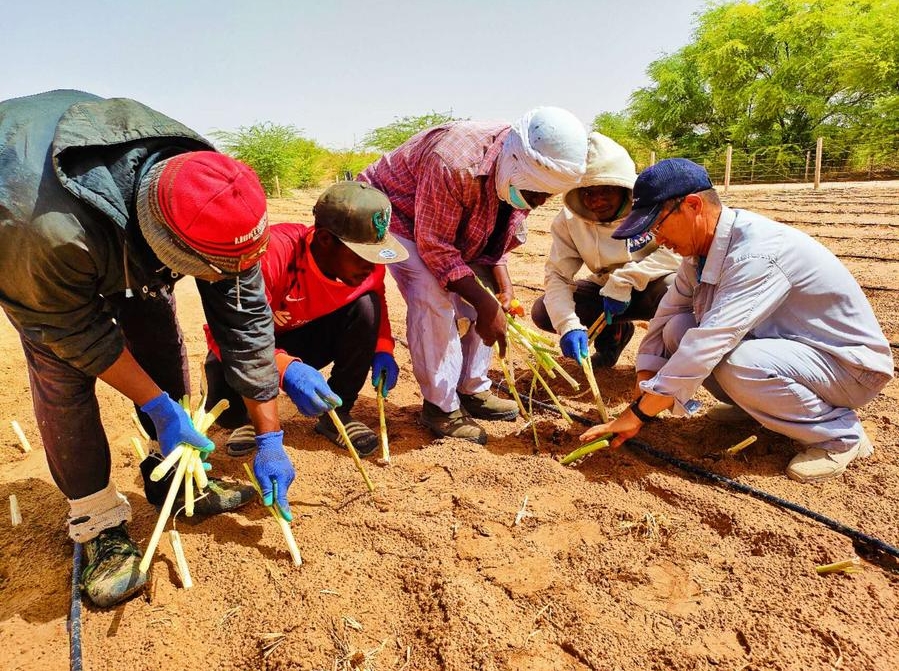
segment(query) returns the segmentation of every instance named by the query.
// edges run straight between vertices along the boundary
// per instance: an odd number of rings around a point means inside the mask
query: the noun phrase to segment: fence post
[[[650,158],[649,165],[652,166],[656,164],[656,152],[651,150],[650,154]]]
[[[279,179],[277,175],[274,176],[275,185],[275,189],[276,197],[281,198],[281,191]]]
[[[804,177],[804,181],[807,182],[809,174],[810,160],[811,151],[807,149],[806,155],[805,172]]]
[[[754,173],[756,160],[756,156],[753,154],[751,158],[751,163],[750,178],[749,182],[754,184]]]
[[[816,145],[815,172],[814,181],[814,188],[815,190],[819,189],[820,185],[822,161],[823,145],[823,137],[818,137]]]
[[[732,160],[732,145],[728,144],[726,152],[725,174],[724,177],[724,193],[726,194],[728,191],[730,183]]]

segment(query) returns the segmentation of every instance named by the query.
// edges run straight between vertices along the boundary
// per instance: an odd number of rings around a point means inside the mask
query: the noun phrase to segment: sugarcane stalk
[[[383,374],[380,378],[376,393],[377,399],[377,404],[379,416],[379,433],[382,455],[382,459],[385,465],[390,465],[390,453],[389,449],[385,407],[384,400],[383,391],[385,383],[385,377]]]
[[[584,357],[579,360],[591,391],[594,397],[596,404],[602,423],[607,423],[609,419],[608,413],[597,384],[591,362],[589,358]]]
[[[143,573],[147,572],[167,521],[170,514],[179,489],[182,483],[188,465],[193,455],[191,450],[182,449],[180,459],[166,498],[164,502],[157,523],[138,569]]]
[[[18,421],[12,419],[11,424],[12,428],[17,437],[23,452],[27,453],[32,450],[31,446]]]
[[[510,391],[518,406],[520,413],[525,419],[529,419],[529,416],[524,407],[515,385],[515,381],[510,369],[505,360],[502,356],[499,356],[500,365]],[[499,347],[497,343],[494,347],[498,355],[499,351]],[[512,348],[506,351],[508,355]]]
[[[588,344],[592,344],[596,338],[604,329],[607,325],[606,316],[605,312],[601,312],[599,316],[589,328],[587,332],[588,338]]]
[[[374,486],[370,479],[358,454],[350,439],[342,422],[334,409],[328,411],[329,416],[343,439],[357,468],[361,474],[370,492],[374,490]]]
[[[191,589],[193,584],[181,541],[179,532],[173,529],[169,531],[169,538],[176,560],[176,567],[184,589]]]
[[[146,454],[144,450],[141,442],[138,437],[132,437],[131,440],[134,449],[139,459],[142,461],[146,458]]]
[[[16,494],[10,494],[9,499],[10,514],[12,526],[17,526],[22,523],[22,517]]]
[[[289,523],[275,508],[274,502],[271,506],[266,506],[279,525],[285,540],[294,565],[298,566],[302,565],[302,559]],[[263,501],[264,499],[260,485],[248,463],[244,462],[244,468],[251,483]]]
[[[573,424],[573,421],[556,396],[540,374],[536,367],[528,361],[525,361],[526,365],[530,368],[533,374],[547,393],[562,416],[569,424]]]
[[[152,471],[150,477],[152,481],[157,482],[163,478],[174,465],[177,462],[181,459],[184,452],[186,451],[187,445],[182,443],[176,446],[169,455],[162,460]]]
[[[576,449],[564,457],[560,462],[561,465],[568,465],[575,462],[589,454],[609,446],[609,437],[613,434],[606,434],[606,436],[599,438]]]
[[[735,455],[750,445],[754,443],[757,439],[757,435],[752,435],[734,445],[726,450],[726,453],[730,455]]]

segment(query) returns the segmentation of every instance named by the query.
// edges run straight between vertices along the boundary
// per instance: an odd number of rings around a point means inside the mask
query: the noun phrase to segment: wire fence
[[[749,151],[733,147],[731,152],[729,184],[796,183],[815,183],[817,155],[817,146],[805,147],[793,145],[755,148]],[[899,179],[899,137],[892,137],[880,143],[846,145],[822,141],[821,161],[819,181],[837,182],[842,181],[861,181]],[[689,159],[704,166],[715,184],[724,184],[727,176],[727,146],[703,155],[669,154],[652,152],[646,157],[638,157],[638,168],[643,168],[665,158],[678,156]]]

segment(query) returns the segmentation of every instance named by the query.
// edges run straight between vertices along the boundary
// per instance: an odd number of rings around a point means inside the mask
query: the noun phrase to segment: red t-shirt
[[[290,316],[284,325],[275,325],[276,335],[297,328],[354,301],[367,292],[373,291],[378,295],[381,306],[381,315],[375,351],[393,353],[394,348],[387,308],[384,283],[385,265],[376,265],[374,270],[361,285],[353,288],[340,281],[327,278],[316,265],[310,250],[310,244],[314,235],[314,227],[293,223],[282,223],[271,227],[268,247],[261,261],[267,299],[273,312],[286,313]]]
[[[280,325],[275,324],[275,334],[287,332],[334,311],[354,301],[366,292],[375,291],[382,306],[375,351],[393,354],[394,348],[386,301],[384,279],[385,265],[376,265],[374,271],[358,287],[351,287],[338,280],[331,280],[323,274],[313,259],[310,246],[314,233],[313,227],[295,223],[283,223],[271,226],[269,244],[261,260],[266,296],[272,311],[288,320]],[[218,347],[212,338],[208,328],[204,325],[209,348],[219,357]]]

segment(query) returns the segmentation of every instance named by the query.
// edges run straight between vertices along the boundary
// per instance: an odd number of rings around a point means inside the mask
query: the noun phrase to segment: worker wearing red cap
[[[210,143],[185,126],[131,99],[104,99],[80,91],[61,90],[0,102],[0,303],[20,335],[28,368],[34,408],[52,477],[69,501],[69,535],[86,550],[82,586],[95,605],[110,606],[137,592],[147,579],[138,569],[140,551],[127,534],[131,506],[110,480],[110,448],[102,425],[95,388],[98,377],[138,405],[142,421],[165,456],[182,442],[210,452],[214,444],[197,430],[176,400],[190,391],[185,344],[175,315],[174,284],[182,275],[194,275],[208,323],[220,346],[226,378],[244,399],[256,432],[257,452],[253,466],[267,502],[276,501],[284,517],[290,517],[286,494],[295,472],[285,452],[277,413],[278,373],[274,363],[273,325],[258,262],[269,241],[265,196],[257,177],[248,166],[214,151]],[[198,501],[197,513],[226,511],[250,500],[251,487],[211,479],[209,495]],[[152,454],[141,466],[150,503],[161,504],[168,487],[145,478],[160,457]]]

